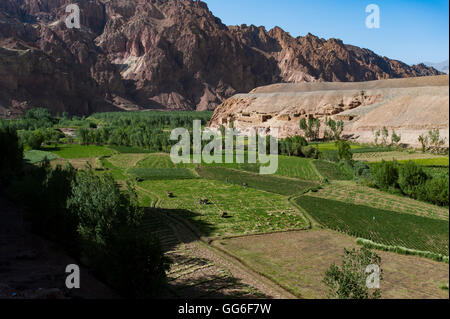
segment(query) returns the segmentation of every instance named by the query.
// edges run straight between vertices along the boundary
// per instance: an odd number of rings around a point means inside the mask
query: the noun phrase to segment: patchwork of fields
[[[185,226],[193,228],[199,236],[215,239],[214,244],[239,260],[242,264],[272,280],[298,297],[312,298],[326,297],[326,292],[321,280],[326,269],[341,256],[344,248],[350,248],[356,245],[356,236],[387,245],[394,245],[448,255],[449,213],[448,208],[444,208],[359,185],[336,164],[322,160],[280,156],[278,173],[268,176],[258,174],[259,164],[174,164],[168,155],[142,152],[135,148],[131,149],[112,147],[66,145],[47,151],[59,158],[52,161],[53,165],[69,162],[81,170],[88,162],[101,174],[111,174],[118,182],[133,181],[142,207],[164,208],[164,214],[186,222]],[[441,298],[449,294],[438,287],[448,276],[448,265],[416,257],[380,252],[386,272],[386,285],[383,291],[384,297],[397,298]],[[445,167],[445,157],[433,157],[423,158],[420,153],[409,154],[402,152],[367,152],[364,147],[354,146],[355,158],[370,162],[395,159],[412,159],[423,165],[426,172],[434,176],[448,173],[448,158]],[[304,231],[310,228],[310,216],[319,225],[342,233],[326,230]],[[188,271],[198,266],[180,263],[171,275],[184,274],[183,267]],[[415,276],[424,282],[422,290],[417,288],[417,283],[411,278]],[[244,295],[261,296],[260,292],[252,294],[252,288],[246,287]],[[424,270],[419,267],[433,267],[428,280]],[[188,250],[183,252],[188,261],[195,252]],[[325,144],[318,147],[333,152],[333,146]],[[226,268],[221,268],[217,281],[222,283],[219,275],[228,273]],[[39,158],[42,154],[30,154],[29,158]],[[199,268],[212,269],[208,263]]]

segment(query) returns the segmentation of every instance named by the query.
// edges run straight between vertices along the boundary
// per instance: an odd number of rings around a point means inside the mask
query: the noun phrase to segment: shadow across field
[[[182,221],[179,216],[195,218],[197,214],[187,210],[150,208],[146,210],[146,216],[144,228],[157,236],[167,257],[172,261],[171,266],[167,273],[167,288],[162,298],[187,299],[210,298],[218,299],[235,298],[264,298],[268,297],[241,281],[243,280],[235,278],[227,268],[222,266],[219,258],[208,249],[199,243],[199,238],[192,226]],[[195,227],[202,227],[202,233],[206,235],[214,231],[214,226],[205,222],[201,222]]]

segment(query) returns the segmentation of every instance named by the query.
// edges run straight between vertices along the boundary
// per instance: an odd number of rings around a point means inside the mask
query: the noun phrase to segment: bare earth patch
[[[339,233],[327,230],[314,230],[285,233],[281,233],[215,241],[214,245],[224,249],[241,260],[245,264],[260,273],[268,277],[301,298],[327,298],[327,288],[322,282],[325,272],[333,262],[339,264],[345,248],[353,248],[357,246],[353,238]],[[381,286],[383,298],[434,299],[450,298],[448,292],[439,288],[444,284],[448,284],[449,272],[448,264],[433,261],[413,256],[406,256],[385,252],[376,252],[382,257],[382,268],[384,272],[384,279]]]

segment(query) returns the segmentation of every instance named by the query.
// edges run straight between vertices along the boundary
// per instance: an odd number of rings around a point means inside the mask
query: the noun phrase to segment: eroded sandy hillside
[[[233,123],[234,127],[243,131],[252,128],[263,128],[269,133],[275,128],[279,128],[280,138],[301,133],[299,123],[302,118],[314,117],[325,121],[326,117],[345,121],[345,135],[360,142],[373,142],[374,136],[373,131],[380,129],[384,126],[402,135],[402,143],[418,145],[417,139],[419,135],[431,129],[439,128],[448,146],[449,134],[449,76],[444,76],[424,77],[375,81],[355,83],[316,83],[278,84],[257,88],[247,94],[238,94],[227,100],[217,108],[210,124],[213,128]]]

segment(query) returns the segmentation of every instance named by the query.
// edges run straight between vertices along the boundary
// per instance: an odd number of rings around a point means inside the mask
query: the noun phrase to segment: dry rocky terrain
[[[226,26],[208,10],[207,4],[201,1],[181,0],[79,0],[81,29],[69,29],[64,22],[67,16],[66,7],[73,0],[1,0],[0,5],[0,116],[14,116],[31,107],[48,107],[55,113],[67,111],[72,114],[85,115],[97,112],[122,109],[133,110],[144,108],[173,109],[212,109],[234,94],[248,92],[253,88],[274,83],[326,82],[349,82],[433,75],[439,75],[439,71],[421,64],[412,66],[380,56],[369,50],[345,44],[339,39],[322,39],[311,34],[295,38],[278,27],[268,31],[264,27],[246,26]]]
[[[327,118],[331,118],[344,121],[345,125],[344,135],[360,142],[374,142],[374,131],[386,127],[390,130],[394,130],[402,136],[402,143],[416,145],[418,136],[432,129],[440,129],[442,137],[446,138],[447,147],[449,138],[449,76],[434,76],[403,79],[395,79],[353,83],[318,83],[276,84],[257,88],[247,94],[238,94],[227,100],[216,109],[210,124],[213,128],[233,123],[234,127],[243,131],[252,128],[263,128],[267,133],[275,128],[279,129],[280,137],[292,136],[301,133],[299,123],[302,118],[318,118],[324,123]]]

